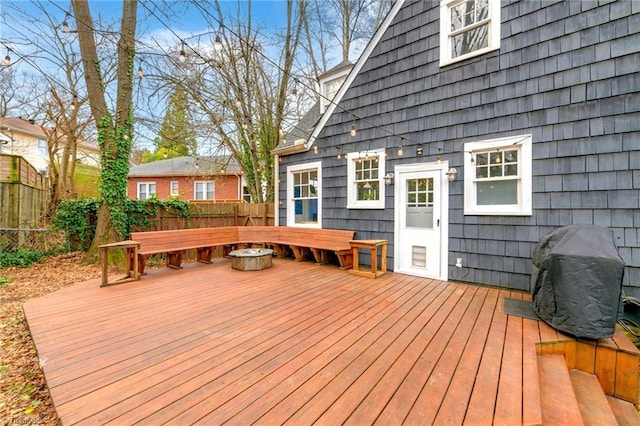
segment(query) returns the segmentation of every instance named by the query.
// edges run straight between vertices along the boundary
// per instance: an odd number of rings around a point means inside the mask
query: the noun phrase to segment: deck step
[[[580,409],[573,387],[568,368],[567,368],[564,355],[553,354],[551,355],[542,355],[538,357],[538,374],[540,386],[540,401],[542,412],[542,423],[547,426],[560,425],[574,425],[572,426],[584,425]]]
[[[596,376],[576,369],[573,369],[569,372],[584,424],[588,426],[592,425],[595,426],[618,425],[618,421]]]
[[[640,424],[640,415],[633,404],[627,401],[622,400],[611,396],[606,396],[609,404],[616,418],[619,425],[624,426],[635,426]]]

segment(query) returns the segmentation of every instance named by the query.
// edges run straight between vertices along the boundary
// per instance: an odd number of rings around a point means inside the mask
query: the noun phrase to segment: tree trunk
[[[127,197],[127,179],[133,131],[132,106],[133,72],[133,64],[135,49],[135,33],[137,18],[137,0],[123,1],[120,34],[117,47],[117,84],[115,112],[109,112],[105,96],[105,83],[101,74],[92,19],[87,0],[71,0],[75,16],[87,91],[89,101],[98,132],[98,142],[101,158],[101,185],[103,201],[99,211],[94,239],[87,254],[88,261],[94,259],[99,245],[124,239],[127,230],[126,213],[124,209]]]

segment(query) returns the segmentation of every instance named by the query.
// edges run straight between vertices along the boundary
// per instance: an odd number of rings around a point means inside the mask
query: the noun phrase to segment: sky
[[[176,48],[182,40],[193,45],[197,42],[196,35],[210,32],[219,28],[215,19],[218,15],[215,11],[213,2],[199,1],[200,8],[187,1],[151,0],[139,0],[137,37],[141,42],[141,50],[149,50],[149,46],[160,46],[166,51]],[[0,55],[10,54],[14,63],[21,57],[29,58],[30,50],[36,49],[31,41],[38,37],[28,33],[30,26],[23,21],[15,8],[24,11],[27,15],[43,17],[42,11],[32,1],[22,0],[0,0]],[[287,3],[283,0],[254,0],[251,4],[253,25],[267,36],[279,30],[285,24]],[[122,0],[89,0],[90,11],[95,22],[100,16],[107,22],[114,22],[114,28],[119,28],[119,20],[121,16]],[[63,21],[67,21],[72,31],[76,26],[70,1],[40,0],[39,3],[44,7],[54,23],[61,25]],[[246,19],[249,3],[245,1],[229,0],[221,0],[220,5],[225,18],[241,16]],[[24,71],[47,72],[49,64],[32,58],[18,63],[18,69]],[[22,21],[22,25],[16,25],[16,21]],[[50,71],[55,73],[55,65]],[[7,46],[13,50],[7,51]]]

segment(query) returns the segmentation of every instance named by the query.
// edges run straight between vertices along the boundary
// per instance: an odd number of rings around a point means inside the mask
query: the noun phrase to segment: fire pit
[[[249,248],[247,249],[243,249],[231,251],[229,255],[232,259],[232,268],[238,270],[247,271],[260,270],[272,267],[272,261],[273,249],[256,248]]]

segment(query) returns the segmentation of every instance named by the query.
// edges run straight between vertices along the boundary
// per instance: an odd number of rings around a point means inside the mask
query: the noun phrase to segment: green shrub
[[[43,258],[57,253],[45,251],[32,251],[21,249],[16,250],[18,251],[4,251],[0,252],[0,268],[4,268],[13,266],[22,267],[27,267],[34,263],[39,261]]]
[[[98,199],[75,199],[73,200],[62,200],[52,220],[52,229],[57,230],[62,230],[66,232],[70,248],[74,250],[87,251],[93,239],[97,222],[97,213],[102,201]],[[127,238],[132,231],[145,231],[153,224],[152,220],[157,218],[158,213],[161,209],[177,216],[189,219],[190,215],[190,203],[174,199],[168,200],[159,200],[155,197],[147,200],[127,199],[124,205],[124,214],[121,218],[126,221],[124,225],[125,233],[122,238]]]

